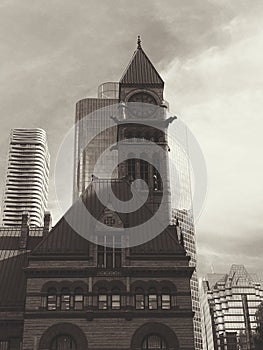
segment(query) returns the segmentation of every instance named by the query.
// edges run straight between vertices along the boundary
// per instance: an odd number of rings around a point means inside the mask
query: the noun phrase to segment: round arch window
[[[51,349],[49,350],[77,350],[77,348],[76,344],[74,340],[71,336],[67,335],[57,335],[53,340],[51,344]]]
[[[159,349],[168,350],[168,347],[166,342],[165,339],[156,334],[152,334],[150,335],[149,335],[145,338],[144,339],[142,343],[142,350],[157,350]]]

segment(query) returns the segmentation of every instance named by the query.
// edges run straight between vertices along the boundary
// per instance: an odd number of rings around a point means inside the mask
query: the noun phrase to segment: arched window
[[[138,311],[139,310],[145,309],[145,297],[143,289],[139,288],[138,287],[135,291],[135,307]]]
[[[82,288],[76,288],[74,292],[74,310],[82,310],[83,308],[84,297]]]
[[[69,310],[70,308],[70,292],[68,288],[63,288],[61,292],[61,310]]]
[[[162,294],[161,297],[161,306],[163,310],[167,310],[171,309],[171,298],[170,294]]]
[[[77,348],[75,340],[70,336],[68,335],[57,335],[53,340],[51,344],[51,350],[76,350]]]
[[[108,309],[108,297],[106,289],[100,289],[98,293],[98,307],[100,310],[104,310]]]
[[[56,310],[57,306],[57,290],[54,288],[50,288],[47,293],[47,310],[52,311],[52,310]]]
[[[158,307],[158,297],[156,292],[155,289],[151,288],[149,291],[148,296],[148,308],[151,310],[156,310]]]
[[[147,349],[151,350],[155,350],[162,349],[168,350],[168,347],[166,342],[163,338],[156,334],[153,334],[149,335],[143,340],[142,347],[143,350]]]
[[[112,290],[111,299],[111,306],[112,310],[119,310],[121,307],[121,297],[119,289],[114,289]]]
[[[167,310],[171,309],[171,293],[169,288],[165,287],[163,287],[161,291],[161,307],[163,310]]]

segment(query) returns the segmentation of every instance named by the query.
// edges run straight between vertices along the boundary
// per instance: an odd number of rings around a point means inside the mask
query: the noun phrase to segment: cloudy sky
[[[249,271],[262,273],[263,257],[262,251],[263,241],[262,199],[263,195],[262,133],[263,85],[263,2],[259,0],[161,0],[114,0],[110,1],[84,0],[0,0],[0,106],[1,110],[0,165],[0,176],[4,179],[9,132],[12,127],[41,127],[47,131],[51,159],[50,208],[55,222],[60,214],[55,199],[53,176],[57,152],[65,134],[73,124],[75,103],[82,98],[96,96],[97,86],[103,81],[118,81],[136,46],[136,38],[139,33],[142,37],[144,49],[166,82],[165,97],[170,103],[170,110],[182,118],[195,135],[203,151],[206,160],[208,173],[208,191],[205,207],[197,225],[197,237],[200,275],[211,271],[226,272],[232,263],[244,263]]]

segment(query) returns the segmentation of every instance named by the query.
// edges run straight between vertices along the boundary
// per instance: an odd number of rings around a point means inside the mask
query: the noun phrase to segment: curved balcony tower
[[[44,212],[47,206],[48,192],[49,168],[49,160],[50,156],[48,151],[46,134],[44,130],[38,128],[34,129],[15,129],[11,130],[9,147],[7,171],[2,210],[2,226],[20,226],[23,212],[28,212],[30,220],[30,226],[39,226],[43,225]]]

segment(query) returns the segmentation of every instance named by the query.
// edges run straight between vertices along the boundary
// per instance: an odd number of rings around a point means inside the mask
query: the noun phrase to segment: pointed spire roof
[[[141,43],[141,39],[138,35],[137,44],[137,48],[134,53],[131,60],[122,77],[119,84],[153,84],[163,86],[164,82],[150,60],[147,56],[142,48]]]

